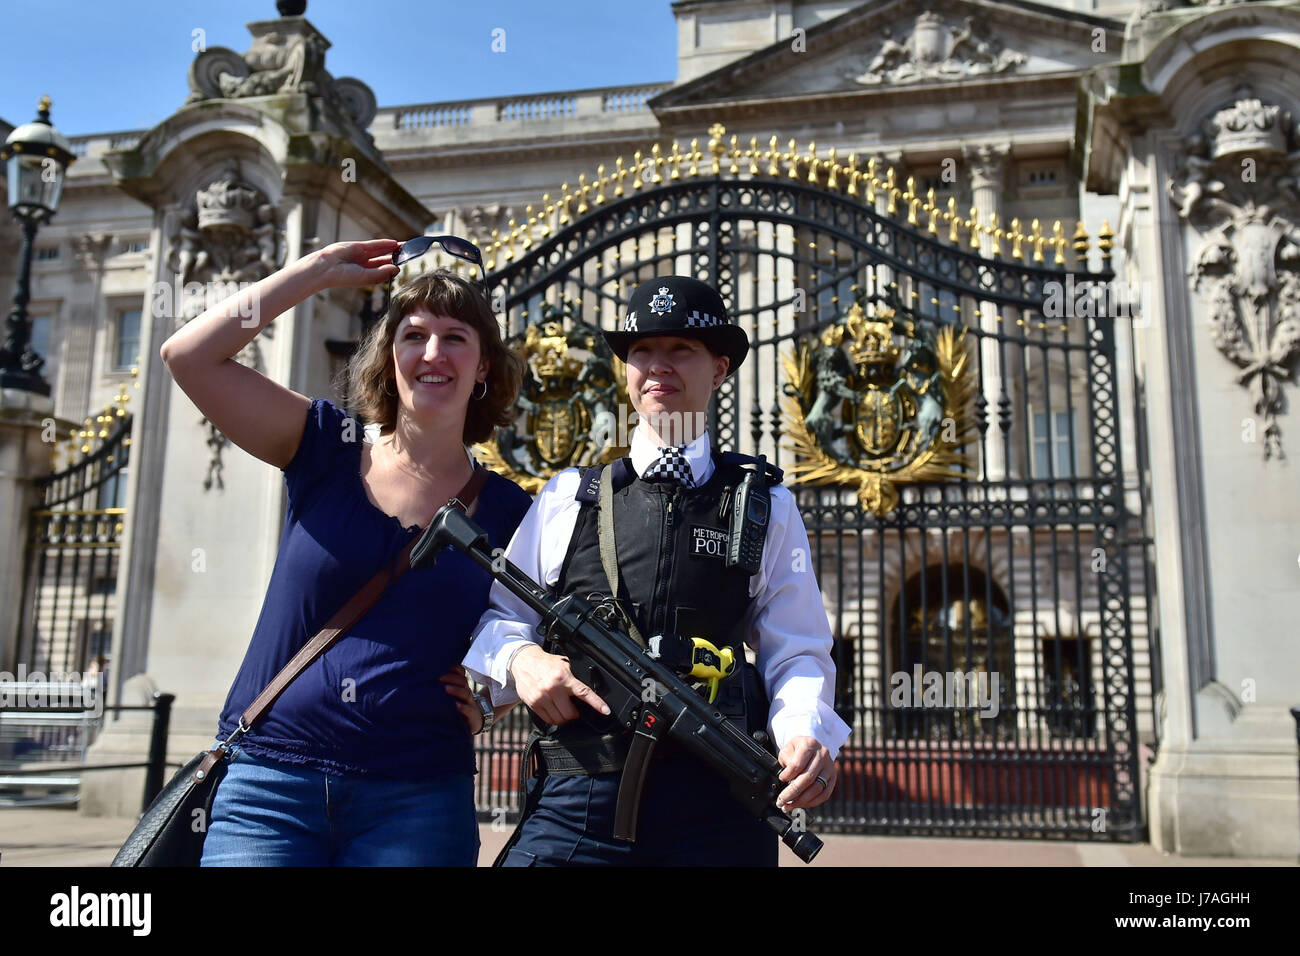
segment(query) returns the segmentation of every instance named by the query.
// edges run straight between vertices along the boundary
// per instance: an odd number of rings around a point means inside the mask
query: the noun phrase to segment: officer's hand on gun
[[[789,784],[778,797],[778,806],[787,813],[796,808],[812,808],[825,802],[833,792],[837,779],[838,769],[827,748],[812,737],[802,736],[793,738],[787,742],[778,755],[778,761],[784,766],[779,778]]]
[[[519,698],[544,721],[556,726],[575,720],[579,715],[573,698],[578,698],[604,715],[610,714],[610,708],[592,689],[573,676],[567,658],[545,652],[540,646],[533,645],[520,650],[509,664]]]
[[[574,676],[565,657],[548,653],[539,646],[533,645],[520,650],[511,661],[510,668],[519,698],[544,721],[556,726],[572,721],[579,716],[575,698],[583,701],[603,714],[609,714],[609,707],[593,690]],[[783,768],[779,778],[789,784],[779,796],[778,804],[786,813],[797,808],[812,808],[825,802],[834,790],[839,770],[826,747],[811,736],[792,738],[780,751],[777,757]]]

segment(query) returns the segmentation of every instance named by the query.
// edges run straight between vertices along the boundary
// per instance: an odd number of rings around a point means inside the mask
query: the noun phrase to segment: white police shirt
[[[745,620],[746,643],[755,651],[757,667],[771,703],[768,728],[779,750],[794,737],[813,736],[835,757],[851,730],[833,709],[835,670],[831,659],[832,637],[813,569],[808,537],[792,495],[781,485],[771,488],[771,514],[760,571],[750,578],[751,605]],[[581,505],[575,500],[581,470],[571,467],[553,477],[540,491],[509,544],[505,556],[526,575],[548,586],[556,585]],[[491,588],[488,608],[480,619],[463,665],[478,682],[488,686],[494,706],[519,701],[508,666],[513,654],[528,642],[540,643],[534,628],[541,618],[496,581]],[[684,450],[697,488],[708,480],[714,470],[707,431]],[[639,477],[659,458],[659,448],[641,428],[635,429],[629,456]]]

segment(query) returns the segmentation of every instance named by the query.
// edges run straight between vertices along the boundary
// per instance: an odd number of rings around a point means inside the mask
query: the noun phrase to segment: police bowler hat
[[[728,375],[734,372],[745,359],[749,348],[749,340],[744,330],[730,322],[721,296],[710,286],[694,278],[679,276],[663,276],[642,282],[631,293],[621,330],[602,333],[611,349],[621,360],[626,361],[629,348],[637,339],[653,336],[675,336],[699,340],[716,355],[726,355],[729,359]]]

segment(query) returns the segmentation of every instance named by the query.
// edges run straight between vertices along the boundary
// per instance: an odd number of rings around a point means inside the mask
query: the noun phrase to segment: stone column
[[[996,341],[986,338],[981,341],[981,404],[988,424],[985,443],[984,474],[989,481],[1001,481],[1007,477],[1007,433],[1002,423],[1010,423],[1010,401],[1007,393]],[[972,201],[982,226],[1001,221],[1004,175],[1009,157],[1009,148],[1004,145],[986,145],[966,150],[963,158],[971,177]],[[987,334],[995,334],[1001,331],[998,306],[983,301],[980,305],[980,329]],[[994,252],[993,238],[980,236],[980,253],[991,259]]]
[[[59,381],[55,391],[58,415],[80,422],[89,412],[93,376],[94,343],[100,327],[101,293],[105,255],[111,243],[112,236],[104,234],[89,234],[73,237],[72,246],[79,268],[73,273],[73,288],[63,326],[61,360],[59,366]]]
[[[1151,843],[1164,850],[1191,855],[1295,858],[1300,849],[1296,741],[1289,708],[1297,703],[1300,662],[1295,647],[1300,509],[1293,458],[1300,446],[1300,421],[1293,411],[1299,398],[1290,372],[1300,351],[1300,143],[1293,120],[1300,112],[1300,4],[1157,13],[1132,25],[1123,67],[1102,70],[1090,82],[1086,142],[1088,189],[1120,195],[1126,258],[1152,283],[1149,322],[1137,330],[1147,388],[1153,515],[1165,702],[1157,757],[1150,770],[1147,797]],[[1217,69],[1229,53],[1242,66],[1228,77]],[[1141,88],[1121,81],[1121,69],[1143,77]]]

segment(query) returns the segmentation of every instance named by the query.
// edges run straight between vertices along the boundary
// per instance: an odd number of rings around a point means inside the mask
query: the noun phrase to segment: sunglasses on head
[[[477,246],[462,238],[449,235],[440,236],[419,236],[404,242],[394,254],[392,261],[394,265],[398,266],[427,252],[436,243],[448,254],[475,264],[482,272],[483,262],[481,252]]]

